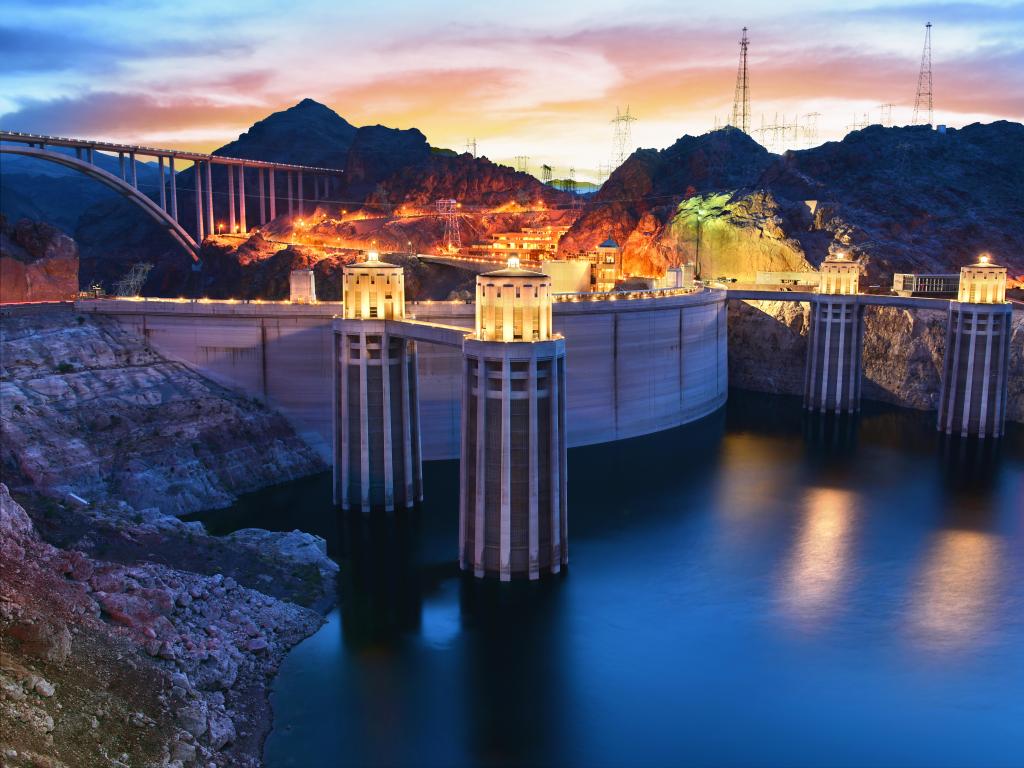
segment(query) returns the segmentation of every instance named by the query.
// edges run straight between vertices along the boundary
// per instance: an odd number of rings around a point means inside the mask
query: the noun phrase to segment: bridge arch
[[[14,144],[2,144],[0,148],[0,154],[13,154],[36,158],[59,164],[77,171],[104,184],[135,204],[166,231],[189,255],[195,263],[199,263],[199,245],[195,240],[172,216],[130,184],[97,166],[74,156],[33,147]]]

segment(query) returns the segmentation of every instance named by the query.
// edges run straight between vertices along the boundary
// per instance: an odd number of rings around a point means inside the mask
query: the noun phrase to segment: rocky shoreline
[[[0,469],[0,722],[0,764],[3,768],[103,766],[258,766],[272,721],[268,691],[281,660],[294,645],[318,630],[334,600],[337,565],[327,557],[325,540],[297,531],[283,534],[248,528],[223,537],[209,536],[201,523],[181,521],[178,515],[230,504],[243,492],[322,470],[323,464],[280,415],[255,402],[224,389],[156,353],[113,323],[78,316],[68,307],[4,310],[0,348]]]

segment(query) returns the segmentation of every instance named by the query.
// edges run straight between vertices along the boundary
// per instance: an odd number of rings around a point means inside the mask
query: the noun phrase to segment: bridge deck
[[[950,303],[948,299],[928,297],[907,297],[870,294],[857,294],[858,302],[864,305],[900,307],[915,309],[934,309],[946,311]],[[727,299],[749,300],[805,302],[823,296],[816,292],[740,289],[727,289]]]

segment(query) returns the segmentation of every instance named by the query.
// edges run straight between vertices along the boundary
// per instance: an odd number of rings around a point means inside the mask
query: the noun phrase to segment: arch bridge
[[[215,232],[213,165],[226,168],[228,232],[247,232],[255,221],[261,225],[277,217],[278,201],[285,203],[289,214],[303,215],[307,199],[315,203],[327,198],[342,177],[343,170],[240,158],[87,139],[69,138],[0,130],[0,153],[21,155],[53,162],[78,171],[106,185],[134,203],[159,224],[189,253],[195,263],[199,262],[200,245],[205,236]],[[191,191],[195,201],[194,221],[187,224],[179,214],[177,162],[190,162],[194,171]],[[155,199],[140,190],[138,164],[139,156],[157,159],[158,180]],[[97,152],[118,157],[119,174],[110,173],[97,164]],[[247,216],[246,199],[257,206],[253,216]],[[282,191],[278,191],[277,174],[284,174]],[[74,155],[57,151],[53,148],[74,149]],[[246,191],[247,177],[251,187]]]

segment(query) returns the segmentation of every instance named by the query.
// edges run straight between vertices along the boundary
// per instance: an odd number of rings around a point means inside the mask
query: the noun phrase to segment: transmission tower
[[[477,142],[476,138],[470,138],[466,140],[466,152],[472,155],[474,158],[477,157]]]
[[[912,125],[921,124],[922,112],[926,113],[927,119],[924,124],[932,125],[933,121],[932,57],[931,44],[931,21],[925,25],[926,32],[913,114]]]
[[[863,113],[862,117],[859,119],[855,112],[853,119],[853,123],[847,125],[846,128],[847,133],[865,128],[870,124],[870,117],[868,113]]]
[[[552,177],[552,166],[543,163],[542,168],[542,182],[545,184],[550,184]]]
[[[631,129],[631,123],[637,120],[636,116],[631,115],[628,104],[624,113],[616,106],[616,115],[611,122],[613,126],[613,144],[612,167],[617,169],[632,152]]]
[[[747,35],[747,28],[743,27],[740,44],[740,57],[737,75],[731,125],[749,134],[750,124],[750,102],[748,64],[747,60],[749,41]]]
[[[880,113],[880,124],[884,127],[892,127],[892,110],[895,105],[891,103],[878,104],[878,108]]]
[[[821,116],[821,113],[813,112],[815,113],[808,113],[804,115],[804,124],[802,128],[802,133],[804,141],[805,147],[809,148],[817,145],[818,141],[818,120]]]
[[[135,263],[131,268],[127,274],[119,280],[114,283],[114,291],[116,296],[123,297],[134,297],[140,295],[141,289],[149,273],[153,268],[154,265],[150,263]]]
[[[442,249],[450,254],[461,250],[461,240],[460,227],[457,209],[457,201],[453,199],[440,199],[435,202],[437,212],[444,224],[443,244]]]
[[[576,171],[575,167],[570,167],[568,171],[568,176],[565,183],[565,190],[574,193],[576,192]]]
[[[520,172],[529,173],[529,156],[516,156],[515,160],[516,164],[516,170]]]

